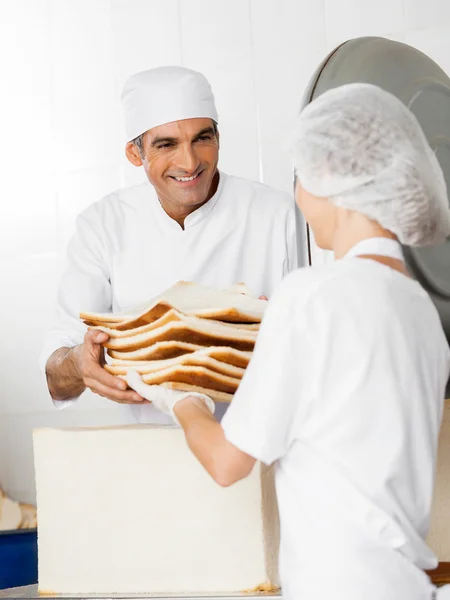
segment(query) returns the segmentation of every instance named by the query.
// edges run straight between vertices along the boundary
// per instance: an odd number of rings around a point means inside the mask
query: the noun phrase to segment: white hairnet
[[[203,74],[186,68],[175,66],[168,66],[143,71],[131,76],[125,83],[122,95],[122,101],[124,109],[127,140],[131,141],[148,130],[160,125],[191,118],[210,118],[217,123],[218,117],[214,97],[209,83]]]
[[[291,150],[298,179],[303,188],[314,195],[326,198],[335,205],[360,212],[396,235],[401,243],[412,246],[429,245],[441,242],[450,234],[450,212],[445,181],[441,168],[416,118],[401,101],[391,94],[375,86],[367,84],[350,84],[328,91],[306,106],[297,119],[291,142]]]

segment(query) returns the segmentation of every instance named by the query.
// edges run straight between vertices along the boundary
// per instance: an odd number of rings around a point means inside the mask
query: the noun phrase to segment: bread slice
[[[37,509],[34,505],[24,503],[20,503],[19,506],[21,513],[22,519],[19,528],[22,529],[32,529],[37,527]]]
[[[159,385],[166,382],[193,385],[231,394],[234,394],[240,382],[240,378],[232,377],[211,370],[205,367],[182,365],[175,365],[155,372],[143,374],[142,379],[147,385]],[[125,379],[122,375],[118,377]]]
[[[245,369],[249,362],[252,355],[251,351],[241,351],[230,347],[222,346],[213,346],[204,348],[200,346],[196,346],[197,349],[192,352],[199,356],[205,356],[238,368]],[[111,366],[119,366],[132,367],[140,365],[144,362],[149,364],[166,362],[167,361],[140,359],[138,358],[127,359],[115,358],[112,361]],[[170,360],[174,360],[177,358],[189,357],[192,353],[188,352]],[[123,353],[111,351],[112,354],[124,355],[128,353]],[[171,345],[171,342],[162,342],[161,344],[166,344]],[[129,354],[137,354],[142,351],[138,351],[134,353]],[[156,345],[148,349],[152,350]],[[189,360],[187,364],[192,364]],[[148,351],[145,348],[143,352]],[[180,361],[181,365],[184,361]]]
[[[6,531],[18,529],[22,520],[22,514],[20,508],[19,503],[10,498],[0,489],[0,531]]]
[[[260,323],[268,303],[245,294],[219,290],[191,282],[183,282],[182,280],[145,305],[138,308],[133,311],[119,314],[81,312],[80,317],[88,326],[96,326],[108,323],[111,328],[121,330],[132,329],[153,322],[162,316],[172,308],[191,316],[228,322],[243,323]]]
[[[137,350],[148,347],[157,342],[170,341],[178,341],[207,346],[227,345],[240,350],[252,350],[254,346],[258,332],[245,330],[234,327],[230,327],[224,323],[216,323],[196,317],[188,317],[178,312],[179,321],[171,321],[165,325],[144,333],[114,339],[110,338],[104,345],[107,349],[126,351]]]
[[[206,395],[213,399],[214,402],[225,403],[231,403],[233,398],[233,394],[219,391],[212,389],[206,388],[199,386],[185,383],[175,382],[165,382],[159,385],[163,387],[180,391],[193,392],[201,393]]]
[[[112,358],[120,360],[134,361],[139,360],[143,360],[147,361],[168,359],[176,357],[186,353],[204,349],[206,349],[201,345],[177,341],[166,341],[162,342],[157,342],[148,347],[144,347],[134,351],[107,350],[107,354]]]
[[[111,365],[105,365],[105,370],[114,375],[126,375],[129,368],[135,369],[138,373],[143,374],[155,373],[176,365],[195,366],[205,367],[211,370],[231,377],[235,377],[241,379],[245,369],[231,365],[225,362],[219,361],[201,352],[194,352],[171,359],[159,361],[129,361],[116,364],[114,360]]]
[[[156,329],[172,322],[181,321],[187,316],[174,309],[170,309],[161,317],[151,323],[138,327],[132,329],[122,330],[115,329],[101,325],[92,327],[92,329],[99,330],[108,334],[112,338],[124,338],[145,333]],[[251,331],[259,331],[260,323],[253,324],[243,323],[244,324],[227,323],[227,326],[231,328],[243,329]],[[208,320],[208,323],[217,324],[223,324],[222,322],[213,320]],[[191,317],[192,319],[196,319],[196,317]]]
[[[255,298],[255,296],[252,292],[244,282],[240,282],[233,285],[226,289],[226,291],[234,293],[237,293],[249,296]]]

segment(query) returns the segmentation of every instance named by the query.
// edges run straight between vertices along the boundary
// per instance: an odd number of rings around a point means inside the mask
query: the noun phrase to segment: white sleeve
[[[77,230],[68,247],[67,256],[67,266],[59,287],[56,308],[56,312],[53,327],[45,334],[39,362],[41,371],[44,377],[47,362],[52,353],[62,347],[71,347],[82,343],[87,328],[79,318],[79,313],[83,311],[100,312],[107,312],[111,310],[112,302],[112,295],[109,270],[105,254],[105,249],[94,220],[83,213],[77,219]],[[61,407],[67,405],[67,401],[59,401],[54,405]]]
[[[296,301],[286,302],[279,290],[269,304],[258,337],[253,356],[230,406],[222,421],[222,425],[227,439],[242,451],[265,463],[270,464],[284,455],[298,435],[304,420],[311,406],[312,397],[311,384],[313,380],[313,346],[311,337],[306,328],[306,318],[296,310]]]

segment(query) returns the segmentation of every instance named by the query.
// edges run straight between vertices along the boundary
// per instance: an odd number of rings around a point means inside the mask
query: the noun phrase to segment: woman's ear
[[[138,148],[135,143],[129,141],[126,145],[125,150],[126,156],[130,163],[137,167],[142,166],[143,162]]]

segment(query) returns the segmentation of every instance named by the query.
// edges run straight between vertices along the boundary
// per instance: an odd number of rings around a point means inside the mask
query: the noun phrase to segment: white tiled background
[[[86,394],[75,407],[61,412],[53,408],[38,371],[37,360],[42,332],[48,325],[65,247],[74,227],[75,215],[91,202],[119,186],[142,180],[143,174],[126,163],[119,93],[126,77],[136,71],[167,64],[179,64],[203,71],[213,85],[220,115],[222,169],[290,191],[293,174],[281,148],[284,135],[298,108],[302,92],[314,68],[339,42],[361,35],[380,35],[403,41],[425,51],[450,73],[450,0],[0,0],[0,163],[1,167],[0,270],[0,383],[0,482],[11,495],[26,501],[34,501],[31,431],[35,426],[113,423],[122,419],[115,404]]]

